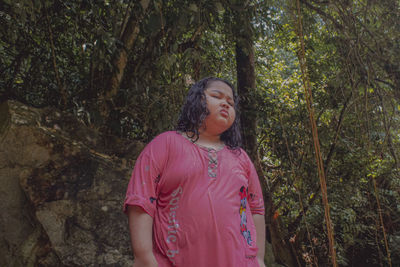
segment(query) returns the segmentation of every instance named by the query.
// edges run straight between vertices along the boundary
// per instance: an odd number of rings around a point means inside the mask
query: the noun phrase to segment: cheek
[[[218,105],[215,100],[210,97],[207,97],[206,100],[206,104],[207,108],[210,112],[211,113],[215,112],[217,108],[216,108]]]
[[[233,123],[236,117],[236,113],[235,110],[232,109],[231,114],[231,116],[230,116],[232,119],[232,123]]]

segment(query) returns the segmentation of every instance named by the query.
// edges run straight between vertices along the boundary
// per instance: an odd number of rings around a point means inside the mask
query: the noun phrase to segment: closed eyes
[[[213,97],[217,99],[223,99],[224,95],[223,97],[223,94],[218,94],[219,93],[215,94],[211,94],[211,97]],[[235,104],[231,101],[227,101],[228,104],[233,107],[234,105]]]

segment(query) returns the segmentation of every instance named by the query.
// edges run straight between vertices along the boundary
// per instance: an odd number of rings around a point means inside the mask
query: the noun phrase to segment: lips
[[[226,110],[224,109],[220,111],[221,116],[225,117],[226,118],[230,117],[229,116],[229,112]]]

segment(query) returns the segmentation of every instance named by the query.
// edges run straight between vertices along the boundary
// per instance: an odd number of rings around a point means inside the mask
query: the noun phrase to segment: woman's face
[[[213,134],[221,134],[230,128],[235,120],[236,114],[234,107],[234,103],[233,92],[231,87],[225,83],[221,81],[212,81],[204,92],[206,97],[207,108],[209,112],[203,123],[204,128],[203,130]]]

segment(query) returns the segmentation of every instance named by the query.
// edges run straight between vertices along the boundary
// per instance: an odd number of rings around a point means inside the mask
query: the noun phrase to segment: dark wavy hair
[[[223,82],[231,88],[233,93],[234,107],[236,114],[235,120],[230,128],[221,134],[220,139],[232,150],[240,149],[241,143],[241,138],[239,118],[238,105],[239,100],[232,84],[224,79],[213,77],[207,77],[195,83],[190,89],[186,98],[179,117],[178,120],[176,130],[182,132],[186,132],[192,135],[188,136],[194,138],[196,142],[199,137],[199,128],[206,117],[209,113],[209,110],[207,109],[206,96],[204,92],[210,85],[212,82],[217,81]]]

